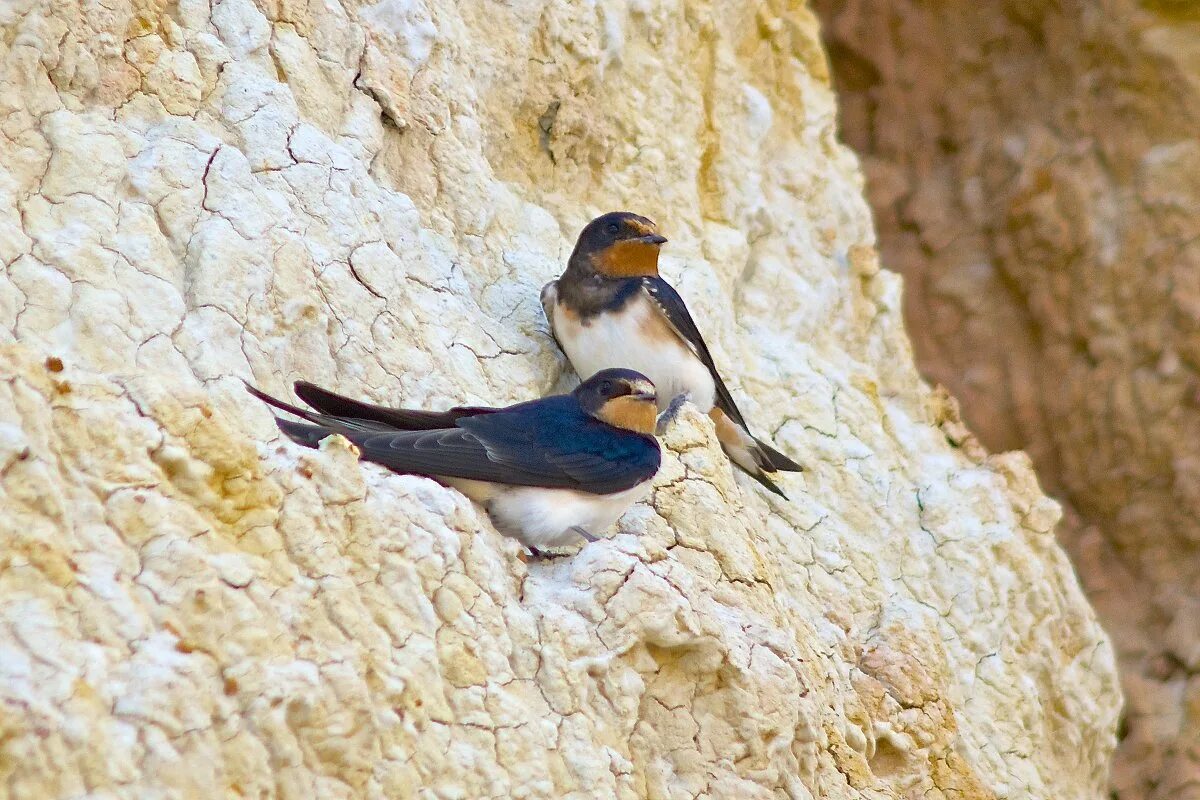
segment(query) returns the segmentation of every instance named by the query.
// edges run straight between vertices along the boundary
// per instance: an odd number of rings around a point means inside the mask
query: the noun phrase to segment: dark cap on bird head
[[[646,434],[653,434],[657,419],[657,394],[654,384],[644,375],[633,370],[615,368],[599,371],[578,386],[573,392],[584,412],[593,417],[614,426]]]

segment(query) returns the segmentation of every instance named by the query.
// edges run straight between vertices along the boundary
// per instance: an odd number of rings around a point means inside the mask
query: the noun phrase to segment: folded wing
[[[457,424],[478,437],[485,447],[490,461],[516,471],[536,485],[570,488],[597,494],[607,494],[629,489],[650,478],[658,471],[661,458],[659,446],[654,437],[617,429],[581,413],[573,397],[559,396],[516,406],[507,413],[465,418]]]
[[[606,495],[634,487],[656,474],[661,454],[654,438],[616,430],[581,413],[570,396],[556,397],[503,409],[483,409],[481,413],[459,414],[452,427],[397,431],[376,419],[363,422],[307,412],[255,391],[255,395],[277,407],[308,420],[304,423],[276,419],[281,430],[299,444],[315,448],[324,437],[338,432],[358,446],[362,458],[399,472],[435,477],[453,477],[515,485],[569,489]],[[349,406],[324,404],[324,398],[316,398],[326,408],[348,410]],[[362,414],[364,404],[356,404],[354,414]],[[432,415],[417,422],[427,423],[435,412],[416,412]],[[412,424],[412,418],[403,417],[404,424]],[[305,389],[307,403],[313,393]],[[377,411],[394,411],[374,406]]]
[[[714,381],[715,393],[715,406],[752,439],[754,447],[751,453],[760,466],[771,471],[803,471],[802,466],[767,443],[752,437],[749,433],[749,427],[718,372],[711,354],[682,297],[665,281],[657,277],[647,277],[642,279],[643,290],[670,325],[679,339],[687,345],[708,370]],[[782,491],[768,481],[763,484],[781,496]],[[762,482],[763,478],[747,467],[748,471]]]
[[[682,297],[665,281],[657,277],[647,277],[642,279],[643,290],[665,318],[681,341],[688,346],[709,371],[714,381],[716,393],[716,406],[726,413],[733,421],[745,429],[746,423],[718,372],[711,354]]]

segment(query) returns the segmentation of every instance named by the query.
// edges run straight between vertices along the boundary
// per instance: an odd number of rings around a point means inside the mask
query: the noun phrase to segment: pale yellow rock
[[[1101,791],[1119,704],[1111,651],[1050,532],[1057,517],[1022,457],[987,457],[915,372],[899,314],[899,281],[878,266],[856,161],[833,138],[834,104],[810,13],[786,2],[475,3],[89,2],[20,0],[1,10],[0,162],[0,573],[0,781],[9,797],[550,798],[1089,798]],[[426,480],[359,465],[343,440],[306,452],[280,438],[267,411],[242,392],[241,377],[281,394],[300,377],[380,402],[428,405],[525,400],[572,381],[542,319],[536,290],[560,270],[577,231],[596,212],[627,207],[654,217],[671,238],[663,268],[689,301],[749,419],[809,469],[782,479],[792,501],[780,502],[729,469],[706,417],[684,410],[650,502],[634,508],[607,539],[566,558],[528,565],[468,499]]]

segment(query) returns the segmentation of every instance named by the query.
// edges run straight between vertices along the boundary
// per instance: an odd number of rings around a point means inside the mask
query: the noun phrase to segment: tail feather
[[[788,463],[793,463],[749,434],[744,427],[740,425],[721,409],[715,408],[709,412],[710,419],[714,420],[717,437],[723,449],[732,462],[770,491],[786,499],[786,494],[765,473],[776,471],[767,453],[774,453],[782,458]]]
[[[789,499],[782,489],[762,471],[757,471],[743,470],[751,477],[767,489],[785,500]]]
[[[338,421],[323,415],[293,405],[272,396],[243,381],[247,391],[255,397],[274,408],[304,419],[305,423],[296,422],[276,416],[275,421],[280,430],[294,442],[307,447],[316,448],[323,439],[334,433],[343,432],[338,429]]]
[[[250,394],[267,404],[275,408],[297,416],[317,426],[323,426],[329,424],[330,420],[324,415],[315,413],[291,404],[274,397],[258,389],[246,381],[242,381]]]
[[[396,430],[430,430],[454,427],[455,422],[463,417],[493,412],[497,409],[482,407],[458,407],[445,412],[438,412],[386,407],[355,400],[327,390],[305,381],[296,381],[293,390],[304,402],[326,415],[384,425]]]

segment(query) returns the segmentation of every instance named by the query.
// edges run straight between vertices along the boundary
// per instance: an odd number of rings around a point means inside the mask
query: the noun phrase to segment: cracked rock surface
[[[834,139],[834,103],[813,16],[798,4],[655,0],[585,6],[550,0],[499,2],[196,0],[15,0],[0,7],[0,592],[0,783],[7,798],[77,798],[1093,798],[1104,784],[1119,704],[1112,652],[1053,536],[1060,508],[1042,494],[1024,454],[988,455],[960,422],[954,400],[921,384],[901,322],[899,279],[879,267],[856,159]],[[808,468],[783,480],[791,502],[766,496],[725,461],[708,420],[688,406],[671,432],[651,502],[636,506],[609,536],[569,557],[529,565],[466,498],[427,480],[360,465],[341,439],[309,452],[281,440],[267,412],[243,393],[242,377],[280,394],[298,377],[379,402],[419,406],[513,402],[570,386],[573,378],[547,334],[537,290],[560,270],[582,223],[613,207],[647,213],[671,236],[663,271],[688,300],[749,419]]]

